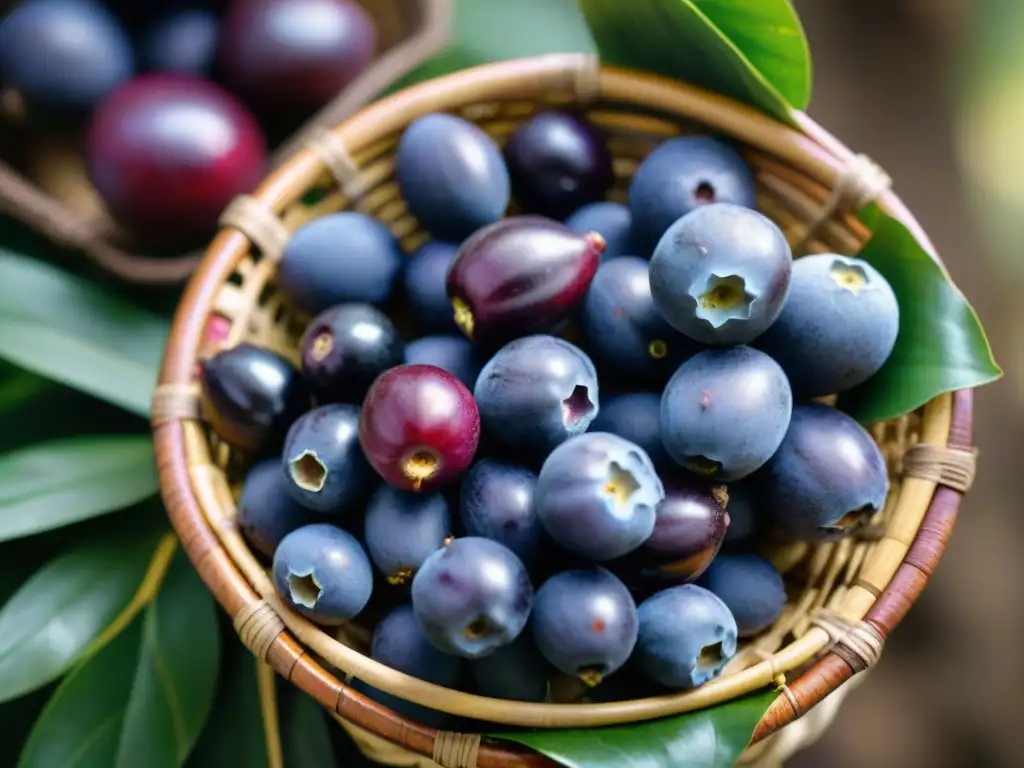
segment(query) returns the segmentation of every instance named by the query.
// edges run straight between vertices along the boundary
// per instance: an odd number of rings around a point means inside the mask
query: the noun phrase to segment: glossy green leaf
[[[871,204],[860,216],[873,233],[859,255],[874,266],[892,285],[900,306],[900,327],[895,349],[882,369],[863,385],[842,398],[839,406],[864,423],[870,423],[902,415],[919,407],[940,394],[964,388],[976,387],[996,380],[1002,373],[996,363],[976,313],[935,259],[925,251],[904,225]]]
[[[0,414],[4,415],[19,408],[46,390],[48,383],[46,379],[26,371],[4,364],[0,370]]]
[[[388,91],[392,91],[465,68],[491,62],[555,53],[595,53],[594,43],[576,0],[453,0],[453,16],[450,42],[440,54],[404,77]]]
[[[213,599],[183,552],[178,551],[158,594],[143,615],[142,637],[135,677],[124,718],[115,766],[119,768],[176,768],[183,765],[201,732],[214,700],[220,657],[219,631]]]
[[[10,700],[42,686],[63,674],[128,604],[142,581],[158,539],[157,531],[133,531],[129,535],[95,537],[58,555],[30,577],[0,610],[0,701]]]
[[[810,51],[804,29],[790,0],[690,0],[740,51],[747,59],[778,91],[790,106],[803,110],[809,105],[812,83],[812,71]]]
[[[35,724],[23,750],[18,768],[110,768],[115,762],[123,720],[134,682],[144,621],[140,615],[106,646],[67,675],[50,698]]]
[[[59,527],[127,507],[155,494],[158,490],[151,439],[146,436],[96,436],[68,438],[41,443],[19,450],[0,455],[0,542]]]
[[[733,766],[748,744],[756,726],[776,695],[774,691],[764,691],[715,707],[682,715],[643,723],[584,730],[544,730],[496,734],[495,738],[510,740],[526,745],[569,768],[726,768]]]
[[[795,21],[782,5],[774,0],[759,0],[755,2],[674,0],[579,0],[603,62],[656,73],[674,79],[691,83],[751,105],[792,125],[791,108],[782,92],[751,61],[735,40],[713,23],[703,9],[706,2],[712,5],[711,12],[741,34],[738,39],[757,51],[757,57],[762,64],[777,54],[783,62],[772,68],[787,74],[782,80],[799,95],[800,89],[792,87],[793,72],[809,66],[805,45],[792,45],[803,38],[774,32],[766,27],[758,35],[756,16],[771,8],[779,26],[790,30]]]
[[[47,701],[51,696],[56,686],[45,687],[18,699],[0,705],[0,732],[4,737],[0,742],[0,766],[15,766],[35,723]]]
[[[266,740],[257,684],[256,673],[259,661],[233,636],[228,639],[226,657],[222,665],[218,692],[212,708],[216,715],[208,720],[194,751],[187,762],[188,768],[268,768]]]
[[[284,682],[278,688],[281,734],[285,765],[289,768],[318,768],[335,765],[335,756],[329,729],[337,726],[332,723],[323,707],[311,697],[290,683]]]
[[[60,382],[143,416],[148,415],[150,395],[157,378],[158,368],[168,331],[168,322],[135,306],[98,285],[44,263],[0,249],[0,357],[40,375]]]

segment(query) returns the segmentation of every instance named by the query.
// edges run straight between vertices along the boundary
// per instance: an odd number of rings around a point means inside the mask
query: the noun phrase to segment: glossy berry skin
[[[764,215],[743,207],[721,203],[701,207],[674,223],[656,247],[650,263],[650,288],[655,306],[672,327],[704,345],[748,344],[766,330],[779,315],[789,292],[792,264],[790,247],[778,226]]]
[[[358,440],[359,407],[352,405],[332,404],[318,407],[301,416],[291,427],[286,438],[282,455],[282,465],[289,480],[288,490],[298,502],[315,511],[343,516],[354,511],[372,492],[375,479],[362,453]]]
[[[625,585],[610,572],[602,568],[566,570],[549,578],[537,591],[531,623],[533,639],[540,652],[552,665],[565,674],[578,678],[591,688],[623,666],[632,652],[637,639],[638,621],[636,605]]]
[[[562,220],[585,204],[602,200],[614,181],[612,158],[601,132],[582,115],[567,111],[547,110],[535,115],[516,129],[509,138],[503,151],[511,180],[513,195],[524,211]]]
[[[657,470],[672,469],[676,466],[666,451],[661,438],[661,424],[660,420],[661,398],[659,394],[642,392],[617,395],[604,401],[599,412],[590,425],[590,431],[612,433],[643,448]]]
[[[372,19],[360,5],[352,0],[243,0],[231,4],[224,19],[218,54],[221,75],[231,88],[261,112],[309,114],[325,104],[347,86],[369,63],[376,49],[376,32]]]
[[[454,540],[427,558],[414,577],[412,585],[412,605],[420,625],[433,644],[444,652],[472,659],[480,658],[515,640],[525,628],[533,602],[533,589],[523,563],[507,548],[498,542],[479,537],[467,537]]]
[[[493,698],[518,701],[545,702],[549,691],[548,678],[554,672],[535,646],[530,632],[524,632],[512,643],[498,648],[488,655],[471,663],[471,672],[476,691],[481,695]]]
[[[372,593],[373,573],[369,559],[357,540],[346,531],[326,523],[316,523],[296,529],[283,539],[275,552],[272,571],[275,585],[282,598],[293,608],[313,621],[327,625],[339,624],[358,615],[366,605]]]
[[[728,549],[741,549],[751,544],[762,531],[764,526],[764,514],[758,501],[753,478],[729,484],[726,488],[728,499],[726,506],[729,522],[723,546]]]
[[[755,179],[749,167],[731,147],[707,136],[682,136],[664,142],[648,155],[635,172],[630,185],[628,205],[633,215],[633,230],[638,244],[648,252],[652,252],[669,227],[681,217],[702,206],[712,203],[729,203],[753,209],[756,201]]]
[[[443,653],[433,646],[420,628],[411,606],[406,604],[394,609],[374,627],[369,657],[391,668],[425,681],[448,688],[457,689],[465,674],[465,661],[459,657]],[[387,693],[371,688],[360,682],[361,689],[373,699],[404,716],[431,727],[448,720],[444,713],[428,709]]]
[[[744,638],[755,636],[772,625],[780,615],[786,603],[786,592],[782,576],[769,561],[760,555],[752,554],[722,554],[713,561],[700,580],[700,584],[721,599],[729,609],[737,624],[739,637]]]
[[[382,304],[390,296],[404,262],[404,255],[398,242],[390,230],[381,222],[361,213],[345,211],[317,218],[299,228],[291,237],[284,251],[279,271],[280,287],[298,307],[315,314],[344,303]]]
[[[405,362],[411,364],[431,365],[441,368],[454,376],[470,389],[474,386],[481,368],[476,351],[468,340],[461,336],[427,336],[408,343],[405,347]]]
[[[831,254],[805,256],[794,262],[789,296],[778,319],[757,341],[757,346],[775,358],[786,372],[794,391],[806,399],[846,391],[866,381],[881,368],[893,350],[899,330],[899,307],[892,288],[880,273],[864,260]]]
[[[289,480],[277,457],[261,461],[253,466],[246,475],[237,511],[238,525],[249,544],[260,553],[271,558],[276,548],[285,535],[298,528],[312,522],[312,513],[296,501],[289,490]]]
[[[456,479],[471,464],[479,441],[480,419],[476,404],[469,390],[453,376],[437,367],[424,365],[400,365],[382,374],[370,388],[363,405],[359,429],[360,444],[371,465],[383,479],[401,490],[427,492]]]
[[[635,242],[632,232],[632,214],[624,204],[608,201],[600,201],[583,206],[565,220],[566,226],[581,234],[596,232],[605,240],[606,246],[601,256],[602,262],[622,256],[649,256],[650,252],[639,247]]]
[[[205,238],[215,230],[221,212],[235,196],[251,191],[263,175],[266,153],[264,140],[254,119],[236,99],[208,81],[174,74],[154,74],[134,78],[103,101],[94,112],[88,136],[87,155],[89,178],[116,219],[140,235],[166,242],[191,242]]]
[[[510,200],[510,179],[498,145],[482,129],[458,116],[437,113],[420,117],[407,127],[398,143],[395,164],[395,176],[410,213],[437,239],[459,243],[478,229],[498,221],[504,214]]]
[[[243,343],[219,353],[201,363],[199,377],[201,385],[204,418],[208,420],[219,437],[234,446],[252,451],[259,451],[279,445],[294,421],[310,407],[310,394],[304,378],[291,363],[276,353],[249,343]]]
[[[553,451],[546,459],[539,474],[534,500],[537,516],[552,539],[568,551],[596,562],[611,561],[636,549],[647,540],[654,530],[657,506],[665,497],[664,487],[646,453],[634,444],[609,433],[587,433],[568,440]]]
[[[199,77],[208,76],[213,66],[220,27],[217,16],[212,12],[201,9],[187,9],[159,19],[147,32],[142,42],[142,54],[144,66],[151,71],[172,72]]]
[[[552,220],[536,216],[518,216],[504,219],[479,231],[462,244],[447,276],[447,290],[454,312],[454,320],[464,334],[480,347],[494,348],[514,339],[550,330],[566,319],[583,299],[596,272],[604,241],[596,234],[581,235]]]
[[[760,501],[772,522],[784,532],[803,538],[829,538],[863,525],[884,505],[889,486],[885,460],[879,448],[865,429],[845,413],[822,404],[805,404],[794,408],[790,426],[779,449],[756,478]]]
[[[731,482],[748,476],[764,464],[775,452],[786,434],[793,406],[792,395],[787,379],[778,364],[763,353],[748,346],[705,350],[684,363],[672,377],[662,394],[661,417],[662,439],[667,451],[678,464],[700,475],[722,482]]]
[[[485,537],[498,541],[508,547],[528,566],[534,563],[539,553],[544,535],[544,530],[534,510],[534,494],[538,476],[524,467],[504,463],[491,459],[483,459],[475,464],[462,480],[460,499],[460,514],[463,527],[468,535]]]
[[[447,502],[442,494],[417,494],[405,492],[389,486],[381,486],[367,507],[364,529],[364,538],[371,561],[391,585],[407,584],[428,556],[442,547],[452,531],[451,519]]]
[[[0,24],[0,90],[16,93],[23,100],[27,117],[39,112],[50,116],[83,115],[132,76],[134,67],[131,44],[121,24],[100,4],[91,0],[26,0],[15,7]]]
[[[476,382],[474,393],[484,428],[495,441],[511,450],[543,456],[570,437],[584,433],[599,410],[598,380],[593,364],[582,350],[568,342],[552,336],[537,335],[518,339],[504,346],[485,364]]]
[[[583,309],[583,328],[587,347],[600,369],[608,372],[610,376],[640,386],[663,387],[681,363],[701,349],[699,345],[670,326],[654,306],[648,274],[648,261],[635,257],[623,257],[601,264],[591,284]]]
[[[446,282],[448,270],[458,250],[458,245],[436,241],[430,241],[419,248],[410,258],[405,269],[404,280],[406,302],[419,330],[425,333],[460,333],[455,323],[451,304],[447,293]]]
[[[664,476],[665,498],[657,507],[654,529],[651,535],[638,549],[612,567],[632,590],[648,592],[694,581],[712,564],[722,545],[731,520],[724,503],[727,497],[724,487],[714,485],[703,479],[678,473]]]
[[[357,403],[361,401],[372,383],[380,374],[404,362],[404,344],[399,333],[387,315],[369,304],[342,304],[324,311],[315,317],[304,334],[301,344],[302,369],[311,388],[319,403],[344,402]]]
[[[736,622],[725,603],[709,591],[693,583],[666,589],[644,600],[638,608],[639,632],[634,658],[638,669],[651,680],[672,689],[688,689],[697,687],[718,676],[736,651],[738,632]]]

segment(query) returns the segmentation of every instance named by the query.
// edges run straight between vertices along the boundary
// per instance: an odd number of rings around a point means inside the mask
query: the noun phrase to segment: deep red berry
[[[452,303],[456,323],[469,338],[483,347],[498,346],[518,337],[549,331],[568,317],[583,298],[596,271],[605,242],[597,233],[580,234],[555,221],[537,216],[519,216],[504,219],[477,232],[461,246],[450,267],[447,279],[447,291]]]
[[[352,0],[234,0],[223,22],[218,55],[220,69],[225,80],[247,103],[260,112],[298,111],[307,114],[319,108],[345,88],[369,64],[376,47],[376,34],[372,20],[363,8]]]
[[[370,388],[364,401],[359,424],[359,440],[369,463],[387,482],[403,490],[428,491],[457,478],[471,463],[479,442],[480,422],[477,407],[470,391],[452,375],[437,367],[425,365],[401,365],[381,374]]]
[[[116,219],[138,233],[165,242],[199,242],[214,232],[220,213],[236,195],[250,191],[258,182],[265,168],[265,143],[255,120],[233,97],[212,83],[182,75],[152,75],[135,78],[106,99],[94,113],[88,139],[88,166],[90,178]]]

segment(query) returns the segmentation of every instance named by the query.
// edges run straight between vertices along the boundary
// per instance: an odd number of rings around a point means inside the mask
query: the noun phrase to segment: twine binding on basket
[[[843,167],[827,200],[819,213],[808,225],[800,239],[793,247],[794,254],[803,253],[810,242],[824,225],[837,213],[853,210],[858,210],[879,197],[891,187],[892,179],[883,169],[865,154],[857,154]]]
[[[869,669],[877,664],[884,646],[884,636],[871,622],[864,620],[854,623],[848,621],[831,611],[823,610],[810,623],[826,631],[832,643],[831,651],[845,661],[855,673]],[[791,699],[794,709],[799,712],[795,699]]]
[[[165,383],[157,387],[152,395],[150,420],[152,427],[170,421],[189,420],[198,420],[200,416],[200,401],[198,388],[193,385]]]
[[[359,182],[359,167],[348,150],[343,139],[336,132],[322,126],[307,139],[305,146],[316,154],[318,158],[328,171],[345,197],[352,201],[360,199],[365,192]]]
[[[481,741],[480,734],[467,734],[445,731],[439,731],[434,742],[432,759],[442,768],[476,768]]]
[[[234,618],[233,625],[243,644],[252,651],[254,655],[262,661],[266,661],[269,650],[278,636],[285,631],[285,624],[268,601],[263,599],[253,601],[245,605]]]
[[[221,226],[237,228],[257,247],[263,257],[276,262],[280,260],[288,241],[290,234],[279,218],[262,203],[250,195],[240,195],[231,202],[221,216],[219,222]]]
[[[903,475],[928,480],[950,488],[960,493],[966,493],[972,485],[975,477],[978,449],[964,450],[926,444],[919,444],[909,448],[903,457]]]

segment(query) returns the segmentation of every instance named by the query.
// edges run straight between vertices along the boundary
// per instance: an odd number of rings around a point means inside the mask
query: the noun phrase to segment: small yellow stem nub
[[[473,338],[475,327],[475,320],[472,311],[466,302],[461,299],[456,297],[451,300],[454,316],[454,320],[456,324],[469,339]]]
[[[428,480],[436,474],[440,466],[438,459],[431,451],[421,449],[412,452],[403,459],[401,466],[401,470],[404,476],[411,481],[413,490],[417,491],[421,489],[424,480]]]

